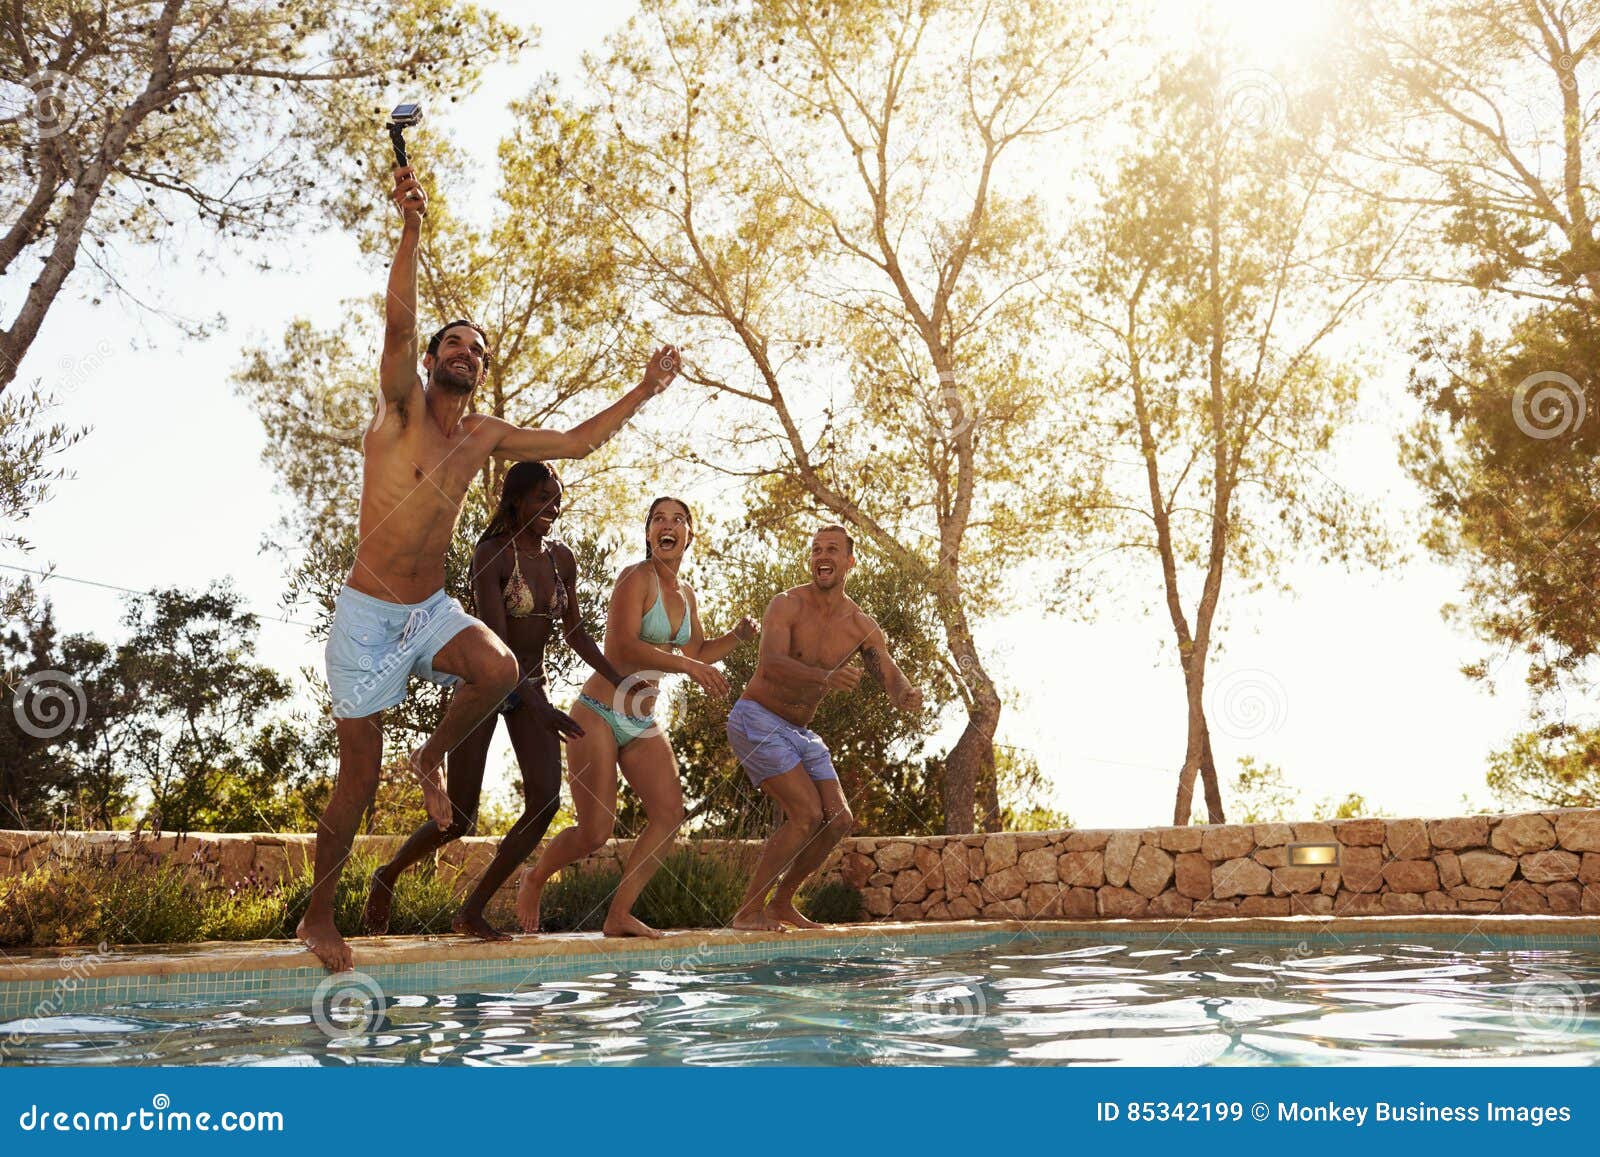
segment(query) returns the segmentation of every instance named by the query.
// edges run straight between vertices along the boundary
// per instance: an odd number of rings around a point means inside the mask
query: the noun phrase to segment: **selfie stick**
[[[408,166],[408,162],[404,134],[405,129],[420,124],[423,118],[421,106],[416,103],[402,103],[393,110],[390,120],[386,127],[390,136],[396,160],[397,167],[404,168]]]

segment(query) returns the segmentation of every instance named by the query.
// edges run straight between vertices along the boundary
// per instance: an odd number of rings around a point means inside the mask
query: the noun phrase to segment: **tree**
[[[1074,827],[1071,817],[1048,803],[1049,785],[1034,754],[1007,745],[996,744],[996,780],[1002,808],[1002,830],[1012,832],[1035,831],[1059,831]]]
[[[180,831],[195,830],[209,809],[214,809],[225,785],[246,777],[252,737],[257,748],[272,742],[259,732],[290,697],[291,687],[280,675],[252,659],[258,621],[229,586],[219,583],[198,594],[170,588],[130,597],[125,622],[131,636],[116,649],[115,675],[129,709],[120,719],[122,755],[149,796],[154,827]]]
[[[1599,396],[1593,371],[1600,307],[1600,253],[1593,208],[1597,140],[1593,95],[1600,82],[1600,15],[1592,6],[1511,2],[1473,4],[1437,1],[1414,6],[1409,20],[1374,19],[1364,31],[1361,77],[1386,99],[1394,123],[1371,154],[1381,167],[1368,195],[1419,207],[1433,230],[1440,256],[1420,279],[1447,292],[1420,324],[1410,385],[1424,412],[1402,443],[1403,463],[1428,497],[1432,517],[1423,542],[1438,557],[1462,567],[1467,599],[1448,612],[1476,628],[1488,651],[1463,668],[1471,678],[1487,681],[1515,655],[1526,659],[1535,728],[1490,759],[1489,784],[1505,802],[1584,797],[1578,768],[1590,754],[1590,727],[1565,718],[1567,688],[1586,698],[1593,687],[1592,659],[1600,642],[1594,580],[1600,545],[1592,514],[1600,500],[1595,458],[1600,438],[1589,415]]]
[[[415,96],[453,97],[473,84],[483,63],[516,47],[519,34],[499,20],[455,0],[410,0],[373,7],[344,0],[291,0],[285,3],[225,0],[3,0],[0,77],[7,91],[0,113],[0,199],[6,224],[0,236],[0,276],[26,258],[38,265],[33,281],[12,316],[0,320],[0,392],[12,382],[48,311],[85,253],[111,288],[121,290],[107,245],[119,238],[152,244],[168,240],[179,217],[187,214],[222,238],[260,238],[309,221],[305,210],[321,197],[323,209],[338,211],[328,194],[338,187],[345,157],[376,156],[384,147],[376,103],[388,83],[401,83]]]
[[[1231,785],[1240,823],[1277,823],[1305,815],[1307,810],[1300,793],[1286,783],[1282,769],[1273,764],[1257,763],[1251,756],[1242,756],[1239,761],[1240,770]],[[1377,814],[1361,793],[1351,791],[1341,801],[1325,796],[1309,809],[1311,818],[1318,820],[1346,819]]]
[[[1343,563],[1382,560],[1388,543],[1373,510],[1343,489],[1321,469],[1357,398],[1358,378],[1324,353],[1334,336],[1383,288],[1403,232],[1370,204],[1350,202],[1330,177],[1343,133],[1322,93],[1312,90],[1284,102],[1293,114],[1281,122],[1234,102],[1231,73],[1218,50],[1211,48],[1163,68],[1156,92],[1133,116],[1132,145],[1103,182],[1101,211],[1088,220],[1073,244],[1074,277],[1058,298],[1094,345],[1099,364],[1092,375],[1105,445],[1133,464],[1107,472],[1109,534],[1091,544],[1099,558],[1133,550],[1153,563],[1185,682],[1186,744],[1177,787],[1174,823],[1188,824],[1195,777],[1203,776],[1209,822],[1222,822],[1224,815],[1205,703],[1207,665],[1221,624],[1225,580],[1252,586],[1281,581],[1285,559],[1300,554]],[[1063,589],[1093,591],[1101,576],[1088,566],[1072,570]]]
[[[924,834],[945,829],[937,763],[925,751],[929,720],[954,700],[954,684],[943,662],[942,630],[930,597],[920,578],[863,551],[850,580],[849,593],[883,627],[892,652],[910,680],[925,689],[925,718],[911,718],[893,709],[878,683],[868,678],[855,692],[825,696],[812,727],[827,741],[858,831],[874,834]],[[712,699],[686,679],[670,692],[661,714],[671,719],[670,736],[682,775],[691,827],[702,834],[720,837],[765,837],[772,817],[767,797],[752,787],[730,750],[725,732],[729,702]],[[707,585],[696,585],[707,630],[718,630],[747,614],[760,621],[773,595],[810,581],[805,560],[810,537],[806,526],[792,521],[772,533],[702,530],[696,540],[696,572],[706,575]],[[721,665],[736,698],[754,674],[759,649],[753,644],[737,648]]]
[[[1600,246],[1592,206],[1596,140],[1593,131],[1600,14],[1592,5],[1508,0],[1420,0],[1397,12],[1392,5],[1371,6],[1351,43],[1357,48],[1349,70],[1353,90],[1369,91],[1388,107],[1386,130],[1364,139],[1359,155],[1366,164],[1351,186],[1369,197],[1423,210],[1438,248],[1454,262],[1432,263],[1415,275],[1423,284],[1493,292],[1524,301],[1600,307]]]
[[[1428,497],[1432,518],[1422,541],[1437,557],[1463,564],[1467,609],[1455,612],[1475,627],[1491,651],[1463,668],[1469,676],[1486,681],[1514,653],[1524,656],[1535,701],[1558,701],[1563,683],[1587,684],[1586,670],[1600,645],[1600,606],[1594,577],[1600,564],[1600,532],[1592,517],[1600,498],[1600,424],[1583,420],[1591,402],[1600,403],[1594,368],[1600,349],[1593,315],[1572,306],[1545,306],[1516,321],[1504,342],[1480,334],[1425,333],[1416,346],[1410,386],[1425,410],[1403,445],[1403,463]]]
[[[1230,786],[1237,823],[1247,824],[1279,822],[1297,811],[1301,795],[1285,782],[1282,769],[1273,764],[1257,763],[1253,756],[1240,756],[1238,773]]]
[[[1600,729],[1559,722],[1520,736],[1505,750],[1492,754],[1485,781],[1505,808],[1600,808]]]
[[[54,485],[68,476],[67,470],[52,461],[78,441],[85,431],[46,420],[53,403],[44,396],[19,397],[12,395],[0,398],[0,546],[28,552],[31,547],[20,526],[34,508],[46,501]],[[22,622],[33,597],[31,590],[0,577],[0,621]]]
[[[82,692],[61,670],[56,629],[50,605],[37,600],[31,584],[23,583],[15,598],[24,611],[0,632],[0,674],[5,697],[0,703],[0,828],[23,829],[48,828],[70,792],[73,766],[58,739],[80,720],[84,711]]]
[[[1083,92],[1103,56],[1104,28],[1080,5],[917,4],[896,0],[830,6],[790,2],[701,5],[651,0],[592,75],[608,148],[581,179],[624,228],[626,266],[651,308],[686,330],[687,376],[720,404],[699,423],[687,460],[732,476],[771,483],[770,511],[784,520],[815,514],[844,523],[885,564],[920,581],[931,596],[967,724],[943,763],[946,831],[999,824],[993,745],[1003,701],[974,641],[975,618],[1004,608],[1013,569],[1077,528],[1086,481],[1069,469],[1077,426],[1048,351],[1035,342],[1046,207],[1027,161],[1104,107]]]

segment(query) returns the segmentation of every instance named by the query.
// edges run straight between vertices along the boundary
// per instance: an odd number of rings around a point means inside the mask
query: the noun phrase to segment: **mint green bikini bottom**
[[[619,750],[638,737],[658,731],[658,726],[653,716],[632,716],[617,711],[586,694],[580,694],[578,701],[589,708],[606,721],[612,732]]]

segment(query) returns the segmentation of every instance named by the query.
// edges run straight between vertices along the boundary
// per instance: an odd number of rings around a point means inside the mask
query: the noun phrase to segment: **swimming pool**
[[[1032,931],[866,939],[748,950],[756,959],[739,960],[737,946],[688,950],[637,946],[608,960],[604,949],[560,961],[478,960],[445,972],[433,965],[386,965],[321,983],[317,1000],[252,973],[230,973],[231,990],[187,976],[134,979],[110,996],[0,1023],[4,1063],[12,1065],[503,1065],[1048,1065],[1053,1064],[1254,1065],[1600,1064],[1600,942],[1591,937],[1533,938],[1377,933],[1238,935]]]

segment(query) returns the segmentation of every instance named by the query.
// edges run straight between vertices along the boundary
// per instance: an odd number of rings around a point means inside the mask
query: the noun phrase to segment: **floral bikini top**
[[[520,570],[520,553],[513,542],[513,570],[503,586],[502,592],[507,618],[547,617],[552,619],[564,617],[567,607],[567,594],[554,557],[547,544],[542,553],[550,558],[554,589],[549,610],[545,613],[537,609],[534,589],[523,577]]]

